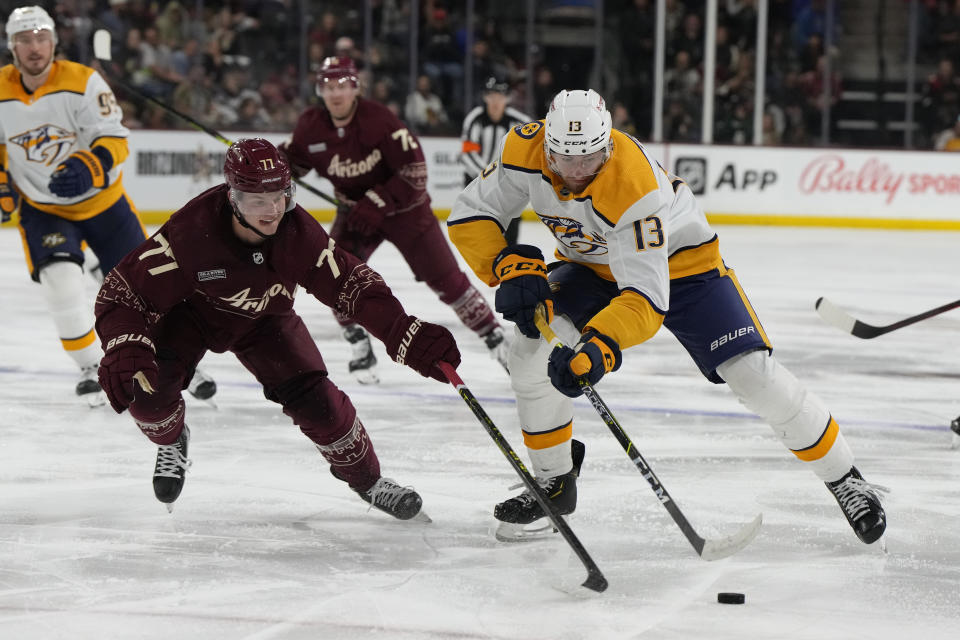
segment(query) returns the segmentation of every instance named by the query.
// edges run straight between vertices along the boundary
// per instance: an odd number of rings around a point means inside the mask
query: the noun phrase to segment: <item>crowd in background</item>
[[[484,82],[493,75],[511,84],[513,104],[541,116],[558,89],[590,86],[593,81],[593,0],[537,0],[538,34],[560,34],[534,45],[533,67],[529,69],[522,24],[526,14],[515,0],[476,0],[470,74],[465,67],[465,2],[458,0],[372,0],[366,26],[364,2],[280,0],[64,0],[43,3],[57,22],[60,56],[95,65],[89,40],[94,29],[105,28],[112,34],[112,71],[142,92],[220,130],[291,131],[302,109],[316,99],[313,91],[314,73],[326,56],[347,55],[359,65],[366,95],[387,105],[421,135],[458,135],[464,113],[479,100]],[[770,0],[762,144],[810,145],[818,142],[825,99],[836,105],[843,88],[836,43],[843,41],[841,20],[834,14],[833,50],[825,51],[826,0]],[[651,135],[656,0],[605,0],[603,87],[617,126],[646,139]],[[720,0],[716,41],[714,142],[747,143],[753,142],[757,0]],[[664,140],[695,142],[700,141],[703,81],[705,0],[667,0]],[[918,124],[929,147],[941,130],[953,127],[960,112],[960,80],[953,64],[960,56],[960,0],[922,0],[921,61],[934,71],[919,82]],[[130,128],[185,128],[185,122],[113,84]],[[417,75],[410,79],[411,2],[418,2]],[[20,2],[3,1],[3,19]],[[826,56],[832,56],[830,78],[825,77]],[[372,37],[364,51],[365,26]]]

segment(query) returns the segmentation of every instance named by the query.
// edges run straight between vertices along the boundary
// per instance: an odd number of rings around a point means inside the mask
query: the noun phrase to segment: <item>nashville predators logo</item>
[[[69,154],[76,141],[76,133],[61,128],[51,124],[44,124],[32,130],[13,136],[8,140],[24,149],[28,161],[43,163],[48,166],[56,165]]]
[[[560,243],[582,255],[604,255],[609,252],[605,238],[598,234],[591,236],[584,233],[583,224],[574,219],[565,217],[551,217],[538,214],[541,220],[551,231]]]
[[[45,248],[53,248],[62,245],[67,241],[63,233],[55,232],[53,233],[43,235],[41,239],[41,245]]]
[[[539,121],[535,121],[516,126],[514,130],[520,138],[529,139],[535,137],[542,127],[542,123]]]

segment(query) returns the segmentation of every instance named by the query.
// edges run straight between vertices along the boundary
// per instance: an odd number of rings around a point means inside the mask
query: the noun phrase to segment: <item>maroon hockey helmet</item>
[[[359,86],[357,67],[351,58],[342,56],[338,57],[334,56],[325,58],[317,75],[317,88],[318,94],[326,82],[336,82],[341,83],[349,80],[354,88]]]
[[[248,138],[238,140],[231,145],[227,152],[223,170],[227,185],[240,192],[259,193],[288,190],[291,186],[291,171],[287,162],[272,143],[262,138]]]

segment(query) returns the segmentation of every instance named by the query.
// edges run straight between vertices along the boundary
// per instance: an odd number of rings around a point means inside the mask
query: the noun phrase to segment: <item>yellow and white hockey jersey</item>
[[[53,62],[47,81],[31,94],[24,89],[19,71],[12,64],[0,68],[0,166],[5,166],[21,195],[36,208],[71,220],[84,220],[97,215],[118,200],[123,192],[119,167],[128,155],[127,137],[130,132],[121,124],[122,114],[111,89],[95,70],[74,62],[58,60]],[[89,150],[95,146],[102,146],[109,151],[114,161],[107,188],[91,190],[77,197],[61,198],[52,194],[47,187],[55,168],[72,153],[79,150]]]
[[[506,228],[512,218],[519,217],[528,203],[556,238],[556,258],[586,265],[602,278],[617,283],[621,294],[589,321],[588,326],[612,337],[623,349],[650,339],[660,327],[669,305],[669,280],[723,268],[718,239],[686,183],[665,171],[634,138],[617,130],[612,130],[613,153],[593,182],[580,194],[570,194],[561,181],[548,167],[544,151],[543,121],[515,127],[501,141],[499,157],[458,196],[447,222],[450,237],[475,273],[493,287],[498,283],[491,264],[505,243],[500,227]]]

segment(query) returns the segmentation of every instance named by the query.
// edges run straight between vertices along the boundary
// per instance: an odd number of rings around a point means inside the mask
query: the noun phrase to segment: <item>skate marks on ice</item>
[[[957,268],[925,270],[923,279],[888,264],[957,265],[954,235],[734,228],[720,229],[726,261],[735,269],[783,361],[825,400],[843,427],[865,475],[893,490],[887,499],[889,555],[858,542],[825,487],[786,454],[766,425],[750,417],[722,387],[706,383],[669,335],[626,353],[624,367],[598,387],[700,533],[714,537],[763,510],[764,526],[752,544],[734,557],[708,564],[697,557],[588,405],[576,403],[577,437],[588,443],[577,510],[568,521],[609,579],[610,588],[599,597],[578,586],[583,569],[558,538],[524,545],[498,544],[490,535],[493,508],[517,478],[449,385],[427,381],[382,358],[383,381],[373,389],[348,379],[349,348],[326,311],[300,295],[296,304],[321,340],[332,379],[350,394],[377,448],[384,474],[419,490],[433,524],[395,521],[373,509],[329,475],[319,455],[231,356],[210,355],[203,365],[218,382],[218,412],[187,396],[193,465],[173,515],[153,498],[150,480],[156,452],[125,415],[83,407],[73,393],[75,372],[57,343],[32,283],[24,274],[17,233],[0,229],[0,300],[17,300],[18,312],[7,315],[0,359],[0,374],[0,637],[52,638],[69,628],[74,638],[333,638],[634,639],[743,638],[952,637],[960,621],[956,586],[960,581],[960,456],[948,448],[949,421],[960,413],[960,390],[950,376],[924,377],[921,372],[958,372],[951,339],[960,325],[951,313],[873,341],[858,340],[825,325],[810,307],[818,295],[828,295],[855,309],[876,309],[877,299],[920,310],[937,304]],[[465,356],[459,372],[513,444],[520,443],[508,381],[485,351],[423,284],[414,282],[390,247],[381,247],[372,265],[387,275],[409,312],[451,328]],[[733,607],[715,603],[718,591],[745,592],[746,605]],[[849,251],[867,238],[878,247],[861,253],[856,272],[849,270]],[[527,224],[520,235],[543,246],[538,229]]]

